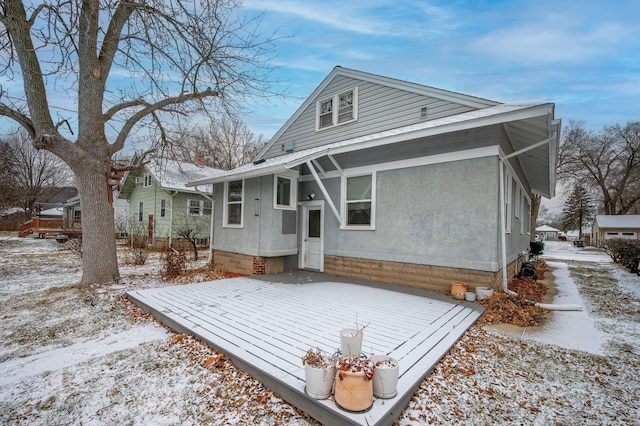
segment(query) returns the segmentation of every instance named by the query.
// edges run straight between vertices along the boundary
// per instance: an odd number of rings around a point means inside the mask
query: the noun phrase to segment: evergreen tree
[[[595,213],[595,208],[592,196],[589,193],[585,187],[578,183],[574,188],[569,198],[565,203],[563,211],[563,224],[565,231],[578,228],[579,232],[579,239],[582,239],[582,230],[584,226],[592,221]]]

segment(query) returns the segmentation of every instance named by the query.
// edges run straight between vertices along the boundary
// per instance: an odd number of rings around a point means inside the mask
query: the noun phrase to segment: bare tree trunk
[[[531,203],[530,226],[530,241],[533,242],[535,241],[535,231],[537,224],[537,220],[540,208],[541,200],[541,195],[531,194]]]
[[[74,166],[76,182],[80,197],[83,235],[82,237],[83,273],[80,285],[86,285],[118,282],[119,274],[116,251],[115,226],[113,205],[109,202],[107,174],[110,170],[110,160],[103,161],[83,161]]]

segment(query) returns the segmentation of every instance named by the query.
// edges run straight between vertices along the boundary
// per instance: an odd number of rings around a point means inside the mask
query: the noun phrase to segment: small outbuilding
[[[609,239],[619,238],[637,240],[639,239],[640,231],[640,215],[597,215],[594,221],[592,233],[592,244],[599,247],[603,246],[605,241]]]
[[[537,240],[544,241],[557,241],[561,232],[559,229],[552,227],[548,225],[543,225],[536,228],[536,236]]]

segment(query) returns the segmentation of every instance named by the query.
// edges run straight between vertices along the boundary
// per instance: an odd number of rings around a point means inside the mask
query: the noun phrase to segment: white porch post
[[[325,187],[321,181],[311,161],[307,161],[306,163],[312,174],[315,181],[318,185],[322,193],[339,223],[341,223],[341,216],[328,193]]]

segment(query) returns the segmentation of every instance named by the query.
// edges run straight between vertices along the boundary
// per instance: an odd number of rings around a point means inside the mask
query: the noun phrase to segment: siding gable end
[[[361,136],[421,122],[427,120],[436,119],[497,105],[497,102],[362,72],[336,67],[275,135],[256,159],[265,159],[279,156],[286,153],[287,149],[293,146],[295,151],[320,146],[342,140]],[[316,106],[318,102],[352,89],[357,89],[357,120],[316,130]],[[427,110],[427,117],[421,117],[421,111],[425,106]]]

